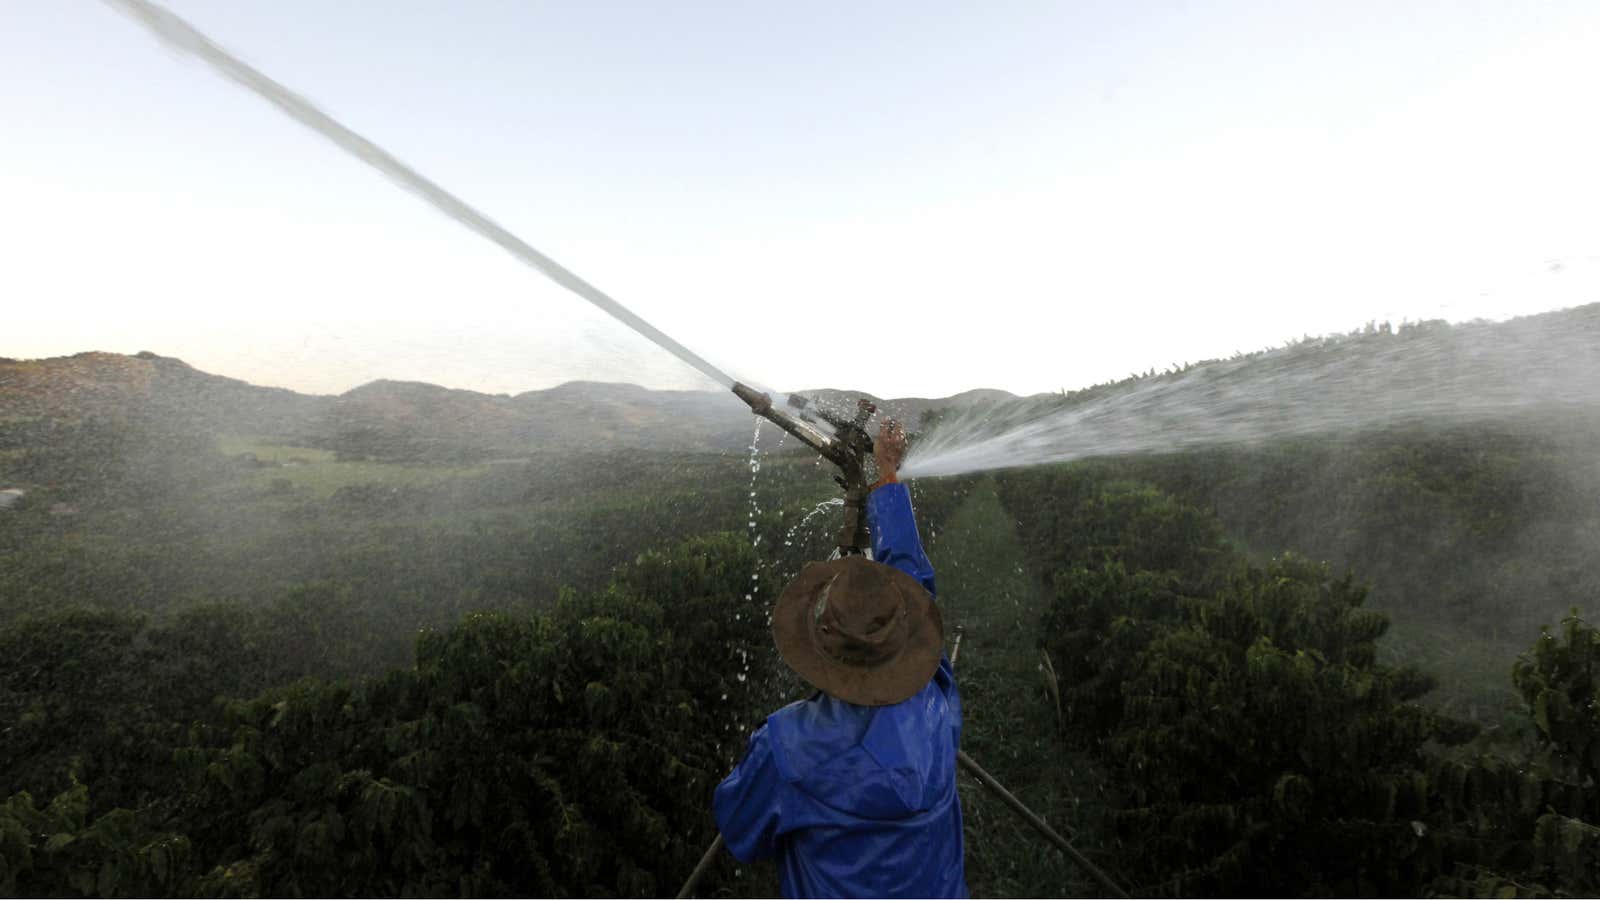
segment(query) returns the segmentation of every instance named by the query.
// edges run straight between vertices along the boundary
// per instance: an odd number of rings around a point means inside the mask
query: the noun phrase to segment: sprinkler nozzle
[[[732,390],[737,396],[751,407],[757,415],[765,416],[772,410],[772,402],[770,396],[764,392],[760,392],[741,383],[734,383]]]

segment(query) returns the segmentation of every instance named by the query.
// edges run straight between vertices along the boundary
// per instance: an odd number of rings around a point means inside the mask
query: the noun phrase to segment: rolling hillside
[[[533,452],[632,449],[684,451],[739,451],[749,443],[751,415],[735,398],[721,392],[653,390],[631,384],[578,381],[515,395],[493,395],[409,381],[378,380],[336,396],[306,395],[203,372],[177,359],[144,352],[133,356],[88,351],[74,356],[35,360],[0,359],[0,428],[16,432],[25,422],[129,422],[166,431],[214,435],[248,435],[340,453],[343,457],[392,461],[516,459]],[[875,399],[885,412],[915,424],[925,411],[951,406],[961,407],[1013,396],[999,391],[974,391],[943,399]],[[844,404],[860,394],[829,390],[812,392],[823,404]]]

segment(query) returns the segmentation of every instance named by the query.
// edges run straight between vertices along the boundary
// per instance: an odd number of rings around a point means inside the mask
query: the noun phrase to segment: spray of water
[[[179,17],[159,5],[142,0],[105,0],[108,4],[138,21],[171,47],[199,58],[224,76],[257,94],[297,121],[320,134],[484,238],[502,247],[516,258],[665,349],[726,388],[732,388],[734,379],[626,308],[617,301],[554,261],[366,138],[348,128],[278,82],[238,59]]]
[[[1371,334],[1314,340],[1253,356],[1203,364],[1191,369],[1089,392],[1085,396],[1039,398],[962,411],[940,424],[912,449],[900,473],[906,477],[929,477],[1064,461],[1085,457],[1174,450],[1213,444],[1249,444],[1277,437],[1323,433],[1347,433],[1402,424],[1446,425],[1504,419],[1538,409],[1600,409],[1600,303],[1592,306],[1501,323],[1403,325],[1396,333],[1385,327]]]
[[[842,507],[844,503],[843,498],[832,498],[817,504],[801,518],[799,522],[790,528],[786,534],[784,544],[785,548],[792,547],[797,536],[803,540],[807,533],[806,530],[811,521],[819,514],[828,510]]]

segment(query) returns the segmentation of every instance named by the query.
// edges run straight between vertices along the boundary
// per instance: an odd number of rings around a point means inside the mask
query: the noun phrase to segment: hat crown
[[[883,706],[906,700],[928,685],[938,667],[942,654],[943,620],[926,587],[904,571],[852,554],[843,558],[807,564],[782,593],[773,609],[773,638],[782,660],[806,681],[838,700],[858,705]]]
[[[843,665],[870,667],[895,658],[904,647],[909,631],[906,598],[884,568],[859,557],[852,557],[835,577],[821,585],[814,600],[811,633],[813,642],[824,655]]]

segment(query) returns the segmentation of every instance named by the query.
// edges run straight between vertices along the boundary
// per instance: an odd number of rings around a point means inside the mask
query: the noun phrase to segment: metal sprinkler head
[[[809,399],[797,394],[790,394],[788,404],[798,410],[814,416],[834,429],[834,435],[828,435],[809,421],[773,405],[770,395],[736,382],[731,390],[757,414],[773,422],[837,466],[840,470],[834,479],[844,491],[844,520],[838,543],[840,554],[862,554],[870,545],[866,526],[865,503],[868,490],[866,461],[873,453],[873,441],[865,426],[876,411],[876,405],[864,398],[858,400],[855,415],[848,419],[824,409],[821,405],[811,406]]]

